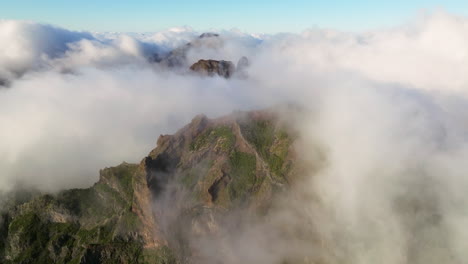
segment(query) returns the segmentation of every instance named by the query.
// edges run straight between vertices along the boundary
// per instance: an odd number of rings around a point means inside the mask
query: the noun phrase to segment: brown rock
[[[231,61],[227,61],[221,60],[222,61],[212,60],[204,60],[202,59],[195,63],[190,67],[191,70],[199,73],[203,75],[213,76],[216,74],[225,78],[229,78],[234,74],[235,70],[235,66]]]

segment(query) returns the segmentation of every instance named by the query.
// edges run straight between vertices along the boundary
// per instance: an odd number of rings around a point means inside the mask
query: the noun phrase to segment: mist
[[[0,21],[0,172],[0,190],[8,191],[23,183],[42,191],[55,191],[67,188],[90,186],[98,179],[98,169],[123,162],[139,162],[156,144],[157,136],[174,132],[200,113],[215,117],[237,110],[259,109],[280,103],[293,102],[305,107],[295,126],[300,133],[297,148],[303,162],[320,169],[311,172],[277,203],[267,222],[235,212],[221,221],[219,234],[195,237],[188,233],[183,235],[196,246],[204,263],[217,263],[221,259],[226,263],[278,263],[291,258],[329,263],[462,263],[467,257],[468,232],[464,228],[468,220],[467,176],[468,140],[468,19],[439,11],[431,14],[420,14],[411,21],[396,27],[360,33],[314,28],[295,34],[264,35],[219,30],[220,39],[213,43],[204,43],[188,52],[185,63],[176,70],[162,67],[151,61],[155,54],[165,54],[194,40],[202,33],[189,28],[174,28],[163,32],[136,34],[73,32],[53,26],[21,21]],[[248,78],[209,78],[190,73],[186,68],[199,59],[222,59],[236,61],[243,56],[249,57]],[[178,214],[167,211],[167,222]]]
[[[300,133],[296,148],[303,163],[314,168],[274,201],[274,206],[265,217],[236,210],[223,215],[212,214],[204,219],[188,222],[183,216],[185,211],[193,205],[185,203],[185,191],[179,186],[169,186],[166,195],[155,201],[155,208],[160,213],[162,228],[169,240],[176,245],[181,239],[196,253],[192,263],[412,263],[461,263],[468,257],[464,249],[468,239],[464,226],[468,218],[465,190],[468,186],[466,158],[467,152],[466,100],[461,96],[435,94],[394,84],[378,84],[371,81],[355,79],[351,82],[338,80],[326,81],[327,89],[314,92],[302,102],[305,107],[294,122],[294,126]],[[189,229],[193,224],[198,230]],[[179,254],[185,253],[182,247]]]

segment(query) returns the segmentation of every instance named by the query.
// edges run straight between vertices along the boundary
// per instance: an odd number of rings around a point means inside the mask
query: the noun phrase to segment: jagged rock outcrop
[[[195,63],[189,69],[200,74],[208,76],[214,76],[215,74],[225,78],[229,78],[233,75],[235,71],[235,67],[233,63],[231,61],[227,61],[221,60],[222,61],[214,60],[204,60],[202,59]]]
[[[154,183],[167,182],[162,177],[181,180],[189,183],[186,187],[201,188],[196,182],[203,182],[203,189],[193,190],[200,192],[203,203],[207,205],[221,203],[227,207],[238,198],[245,195],[251,189],[262,189],[261,184],[272,185],[279,187],[286,185],[290,179],[294,161],[294,153],[292,149],[292,143],[293,139],[288,131],[273,114],[267,111],[253,111],[255,112],[239,113],[213,120],[209,119],[204,116],[198,116],[188,125],[172,136],[166,135],[159,138],[158,145],[145,160],[149,178],[148,183],[154,193],[159,193],[162,188]],[[205,163],[209,162],[210,166],[202,166],[203,170],[194,174],[188,172]],[[239,182],[239,186],[236,185],[240,177],[245,177],[246,182]],[[225,182],[227,189],[219,189]],[[247,187],[249,181],[253,185]],[[248,180],[247,175],[253,176]],[[236,188],[242,185],[240,189]]]
[[[159,138],[158,145],[145,160],[149,185],[156,200],[157,219],[165,219],[166,225],[162,227],[164,236],[169,246],[184,263],[204,263],[204,260],[188,242],[191,239],[216,233],[224,219],[231,211],[243,210],[246,214],[267,213],[276,195],[287,190],[289,185],[296,177],[298,171],[293,144],[295,138],[284,123],[271,111],[256,111],[235,114],[217,119],[209,119],[204,116],[198,116],[188,125],[173,135],[164,135]]]
[[[202,33],[199,37],[188,43],[180,47],[173,50],[167,54],[154,54],[149,61],[158,63],[160,66],[168,68],[175,68],[184,71],[188,68],[192,71],[207,76],[220,76],[226,78],[230,78],[237,72],[239,77],[243,78],[247,77],[246,70],[250,64],[248,59],[245,56],[240,58],[237,64],[237,70],[234,63],[230,61],[207,59],[202,59],[190,65],[187,58],[187,54],[192,50],[196,51],[203,49],[213,49],[215,50],[221,48],[224,44],[218,33]]]
[[[155,62],[164,67],[172,68],[183,67],[188,64],[187,59],[187,53],[191,50],[199,50],[203,48],[213,49],[217,49],[223,46],[224,44],[223,40],[215,33],[202,33],[199,37],[184,45],[173,50],[166,54],[154,54],[150,60],[151,62]]]
[[[0,226],[0,263],[199,263],[203,262],[192,248],[185,243],[183,232],[195,235],[210,232],[216,232],[217,218],[230,210],[267,211],[273,196],[288,186],[296,175],[295,154],[292,145],[294,137],[276,115],[269,111],[238,112],[218,119],[209,119],[204,116],[198,116],[189,124],[173,135],[160,135],[156,148],[138,164],[123,163],[116,167],[101,170],[100,179],[95,185],[87,189],[76,189],[64,191],[54,195],[41,195],[23,196],[1,212],[3,221]]]

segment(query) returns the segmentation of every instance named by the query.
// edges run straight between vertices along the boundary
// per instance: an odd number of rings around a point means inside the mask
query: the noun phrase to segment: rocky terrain
[[[275,195],[287,189],[296,176],[298,168],[293,145],[295,137],[278,115],[271,111],[254,111],[250,112],[238,112],[218,119],[209,119],[204,116],[197,116],[186,126],[173,135],[161,135],[154,150],[138,164],[123,163],[118,166],[101,170],[99,181],[90,188],[66,190],[56,194],[27,193],[20,196],[11,196],[8,203],[3,206],[0,230],[0,263],[20,263],[204,263],[203,257],[186,238],[217,232],[220,219],[231,212],[240,210],[246,213],[262,215],[267,213]]]
[[[208,59],[201,59],[191,65],[188,61],[187,56],[190,51],[202,49],[219,49],[223,44],[223,40],[217,33],[202,33],[199,37],[188,43],[171,51],[167,54],[154,54],[150,61],[156,63],[164,68],[179,69],[184,69],[188,68],[192,71],[205,76],[220,76],[226,78],[231,78],[237,71],[240,77],[245,77],[245,71],[249,64],[248,58],[244,57],[240,58],[236,66],[232,61]]]
[[[228,61],[220,60],[222,61],[212,60],[204,60],[202,59],[195,63],[190,67],[191,70],[199,73],[203,75],[212,76],[216,74],[220,76],[225,78],[229,78],[234,74],[235,70],[235,66],[232,62]]]
[[[192,50],[198,50],[203,48],[214,49],[220,48],[223,44],[223,40],[219,36],[218,34],[212,33],[203,33],[197,38],[186,44],[174,49],[166,54],[154,54],[150,61],[153,62],[158,63],[164,67],[173,68],[180,67],[184,67],[187,63],[187,53]]]

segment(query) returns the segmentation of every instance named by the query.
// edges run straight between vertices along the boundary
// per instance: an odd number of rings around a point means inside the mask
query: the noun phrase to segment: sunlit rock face
[[[212,60],[200,60],[194,64],[189,68],[193,71],[203,75],[210,76],[218,75],[225,78],[229,78],[234,74],[235,70],[235,66],[231,61],[227,61],[221,60],[222,61]]]

